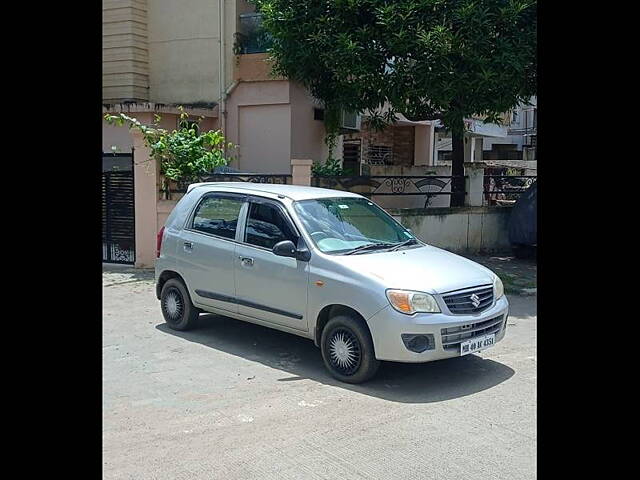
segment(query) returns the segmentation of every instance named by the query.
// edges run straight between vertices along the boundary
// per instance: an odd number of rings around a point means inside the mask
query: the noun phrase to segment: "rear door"
[[[237,244],[236,257],[236,292],[238,299],[238,311],[242,314],[299,330],[307,331],[307,289],[309,269],[309,263],[292,258],[277,256],[272,253],[273,246],[283,240],[291,240],[297,245],[299,234],[283,205],[276,201],[250,196],[242,240]]]
[[[185,277],[194,303],[206,306],[210,306],[230,312],[237,312],[238,308],[235,302],[235,270],[236,238],[239,234],[239,221],[247,207],[245,195],[217,192],[211,192],[203,195],[196,205],[178,239],[178,269]]]

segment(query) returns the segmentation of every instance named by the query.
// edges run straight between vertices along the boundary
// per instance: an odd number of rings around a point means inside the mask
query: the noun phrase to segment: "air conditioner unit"
[[[352,112],[342,111],[342,117],[341,128],[349,130],[360,130],[361,126],[361,116],[356,112]]]

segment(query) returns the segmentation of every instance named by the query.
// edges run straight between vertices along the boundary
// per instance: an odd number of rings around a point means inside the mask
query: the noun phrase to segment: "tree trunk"
[[[465,202],[465,190],[464,167],[464,120],[461,118],[451,126],[452,140],[452,167],[451,174],[454,178],[452,180],[452,192],[450,206],[463,206]]]

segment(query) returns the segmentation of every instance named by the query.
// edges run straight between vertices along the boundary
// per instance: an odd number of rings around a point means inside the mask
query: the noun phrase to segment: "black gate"
[[[111,169],[105,170],[105,161],[113,155],[103,155],[102,187],[102,261],[108,263],[135,264],[135,234],[134,211],[134,180],[132,168],[120,170]],[[131,155],[119,155],[131,159]],[[125,163],[127,158],[121,158]]]

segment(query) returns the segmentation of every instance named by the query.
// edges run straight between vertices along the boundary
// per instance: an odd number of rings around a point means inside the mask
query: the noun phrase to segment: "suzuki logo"
[[[470,296],[471,304],[472,302],[473,306],[477,308],[480,304],[481,302],[479,297],[478,297],[475,293]]]

